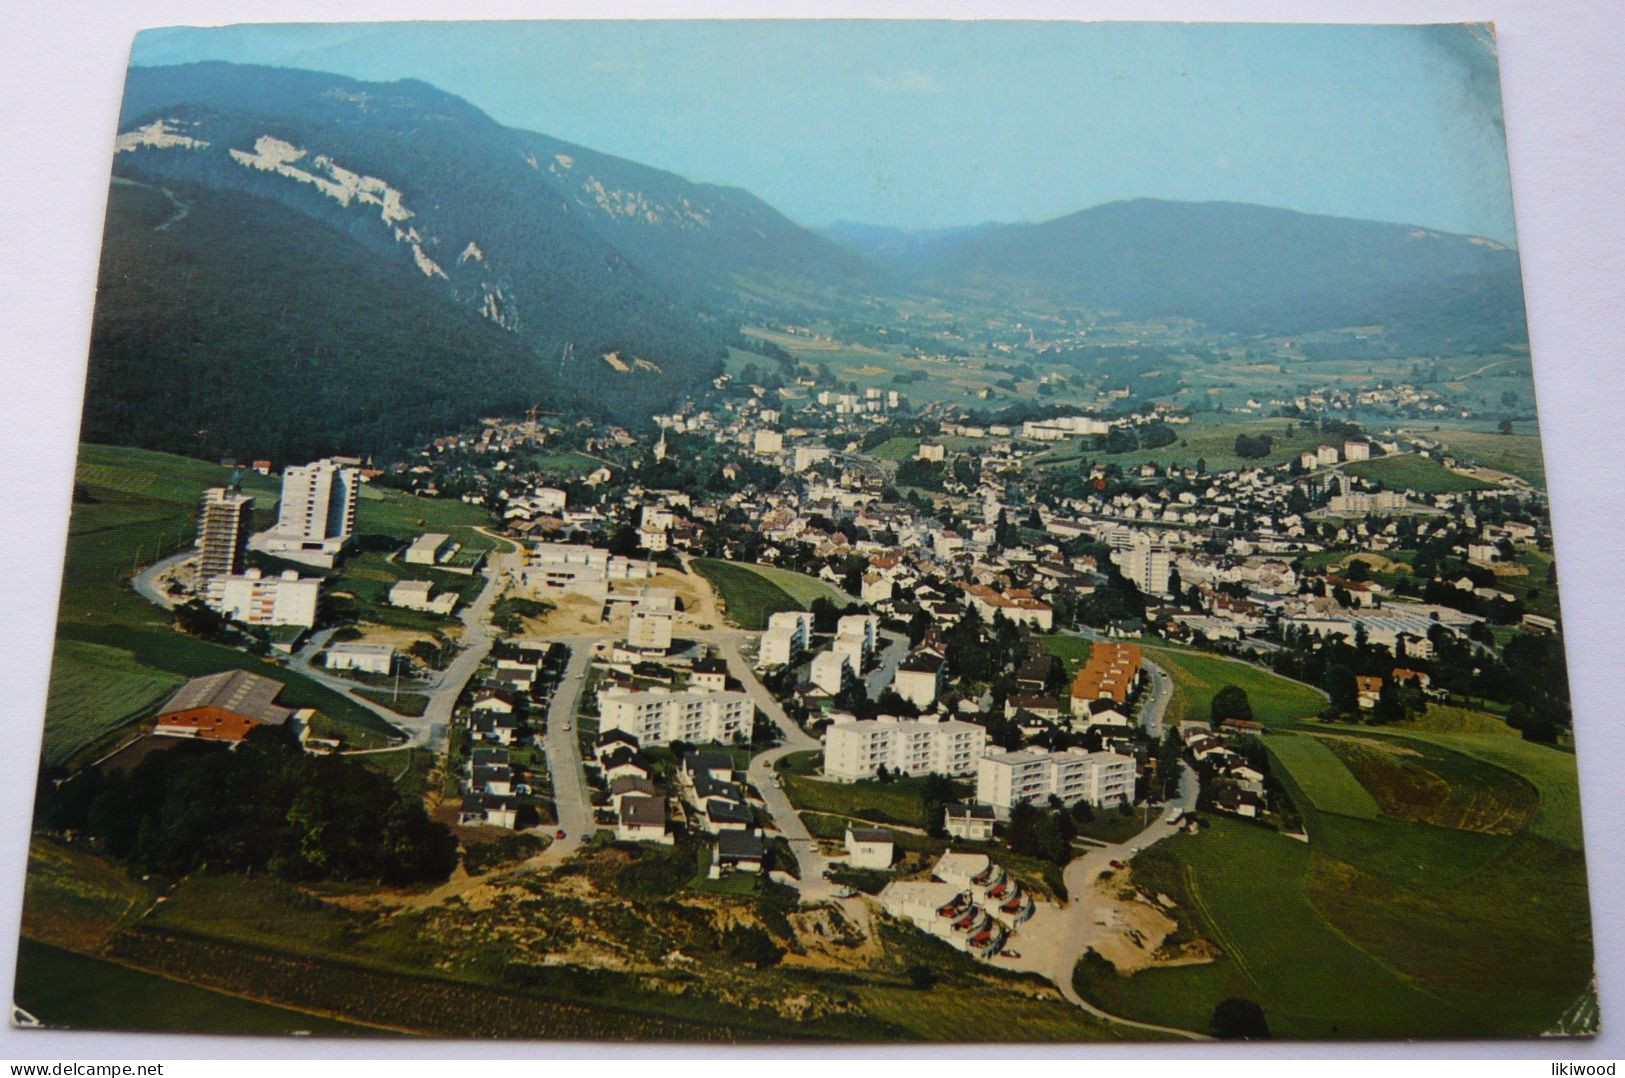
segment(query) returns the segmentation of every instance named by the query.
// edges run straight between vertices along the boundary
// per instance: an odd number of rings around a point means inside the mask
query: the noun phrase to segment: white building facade
[[[939,774],[947,776],[968,776],[976,773],[978,760],[986,748],[986,729],[973,723],[929,717],[913,720],[882,716],[866,721],[851,718],[833,723],[823,734],[825,776],[835,781],[850,782],[875,777],[883,765],[890,774]]]
[[[976,802],[992,805],[1002,818],[1018,803],[1045,803],[1053,795],[1069,806],[1084,801],[1100,807],[1133,802],[1136,774],[1134,757],[1105,752],[1091,752],[1074,748],[1058,752],[1035,749],[987,753],[978,760]]]
[[[622,730],[637,737],[643,746],[667,744],[677,739],[693,743],[730,742],[737,736],[749,737],[755,706],[744,692],[674,692],[662,689],[640,690],[613,688],[599,694],[601,732]]]

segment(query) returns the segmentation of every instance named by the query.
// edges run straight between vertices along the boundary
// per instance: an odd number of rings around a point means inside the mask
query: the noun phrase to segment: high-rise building
[[[325,459],[303,466],[290,466],[284,471],[277,525],[272,530],[255,536],[251,542],[252,548],[283,558],[329,569],[353,533],[361,470],[334,459]]]
[[[1172,555],[1167,547],[1155,541],[1141,540],[1125,549],[1114,552],[1111,557],[1117,564],[1124,577],[1136,586],[1141,593],[1150,596],[1160,596],[1166,592],[1172,567]]]
[[[253,499],[229,487],[208,488],[201,499],[197,543],[198,557],[195,578],[199,587],[206,587],[209,581],[219,576],[239,574],[242,570],[251,528]]]

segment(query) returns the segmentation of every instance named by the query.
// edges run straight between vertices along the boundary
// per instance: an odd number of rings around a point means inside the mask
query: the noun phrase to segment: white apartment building
[[[762,429],[755,432],[753,438],[753,452],[759,456],[771,456],[783,451],[783,434],[777,431]]]
[[[852,676],[847,658],[837,651],[831,650],[818,653],[811,662],[809,670],[809,682],[820,690],[832,696],[840,693],[845,687]]]
[[[759,667],[790,664],[807,649],[813,626],[813,618],[809,612],[797,611],[776,612],[770,616],[767,629],[761,638],[757,663]]]
[[[879,618],[872,615],[849,615],[839,619],[836,635],[830,651],[841,658],[849,668],[853,677],[861,676],[865,666],[874,652],[877,640]]]
[[[891,773],[913,775],[934,773],[950,776],[974,775],[986,745],[986,729],[973,723],[929,717],[913,720],[887,716],[863,722],[849,716],[830,725],[823,735],[825,776],[836,781],[851,782],[874,777],[882,765]]]
[[[278,557],[330,569],[353,533],[360,482],[360,469],[330,458],[302,466],[291,466],[284,471],[277,523],[271,530],[254,536],[250,544],[253,548]]]
[[[899,665],[894,673],[893,688],[898,695],[922,709],[930,708],[935,702],[944,682],[945,666],[943,661],[930,654],[919,654],[908,659]]]
[[[805,471],[820,462],[830,459],[833,451],[828,447],[821,445],[801,445],[794,448],[793,461],[793,471],[798,472]]]
[[[1054,795],[1069,806],[1083,800],[1100,807],[1133,802],[1136,773],[1134,757],[1105,752],[1089,752],[1077,747],[1054,753],[1037,747],[1019,750],[987,753],[978,760],[976,802],[992,805],[1002,819],[1014,805],[1024,802],[1046,802]]]
[[[1143,595],[1160,596],[1166,592],[1172,566],[1172,554],[1166,546],[1150,540],[1142,540],[1112,554],[1112,558],[1125,578],[1135,585]]]
[[[659,688],[643,690],[614,687],[599,694],[600,731],[623,730],[637,737],[643,746],[662,745],[678,739],[692,743],[730,742],[737,736],[749,737],[755,708],[746,693],[732,691],[712,692],[698,691],[676,692]]]
[[[627,638],[628,646],[635,649],[663,653],[671,648],[673,637],[673,629],[677,615],[677,601],[675,591],[663,588],[645,588],[630,618]]]
[[[217,576],[207,586],[207,604],[229,619],[250,625],[291,625],[311,628],[316,620],[320,578],[300,578],[296,571],[289,570],[277,576],[265,577],[260,570],[251,569],[241,574]]]

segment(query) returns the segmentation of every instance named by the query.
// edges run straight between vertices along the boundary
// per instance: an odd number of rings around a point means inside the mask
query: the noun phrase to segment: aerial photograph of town
[[[58,1029],[394,1038],[806,1043],[1450,1040],[1595,1035],[1599,1018],[1574,732],[1493,32],[1483,24],[1392,26],[752,21],[268,25],[146,31],[135,40],[117,123],[23,903],[11,1022]]]

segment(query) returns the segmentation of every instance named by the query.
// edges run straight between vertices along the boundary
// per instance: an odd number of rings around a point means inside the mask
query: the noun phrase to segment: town
[[[1125,971],[1195,958],[1184,921],[1168,892],[1123,885],[1162,841],[1228,821],[1304,840],[1311,788],[1285,746],[1330,744],[1279,728],[1286,715],[1339,730],[1401,726],[1422,713],[1496,715],[1529,742],[1569,736],[1545,498],[1527,479],[1462,459],[1437,440],[1401,426],[1367,431],[1312,396],[1277,402],[1278,438],[1314,444],[1269,462],[1270,434],[1237,434],[1234,465],[1117,462],[1121,444],[1165,446],[1194,420],[1187,409],[1118,401],[1083,410],[913,408],[896,392],[784,391],[724,376],[708,400],[657,417],[648,430],[495,416],[386,463],[341,455],[308,462],[221,461],[231,479],[202,492],[193,539],[134,574],[132,586],[181,630],[304,676],[377,721],[370,731],[282,699],[279,679],[241,667],[196,675],[154,705],[137,727],[77,758],[95,774],[54,777],[63,796],[184,744],[241,750],[268,728],[314,757],[407,759],[416,799],[461,850],[394,869],[443,879],[454,896],[498,874],[532,880],[604,849],[664,849],[696,888],[734,896],[786,891],[793,908],[829,910],[840,933],[869,937],[882,916],[1004,972],[1040,975],[1085,1009],[1074,967],[1101,958]],[[367,534],[369,506],[456,504],[461,524]],[[790,941],[761,937],[739,952],[774,955]]]

